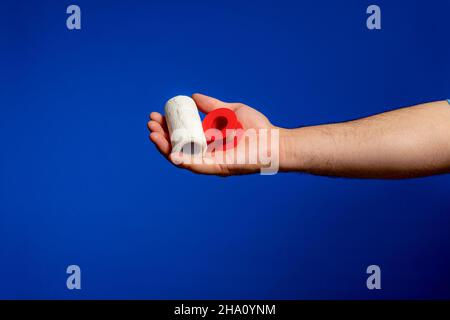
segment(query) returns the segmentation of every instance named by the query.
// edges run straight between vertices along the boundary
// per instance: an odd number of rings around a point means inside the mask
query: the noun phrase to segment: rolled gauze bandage
[[[181,96],[181,95],[172,98],[165,103],[165,114],[171,142],[172,146],[172,152],[181,152],[191,154],[202,154],[206,152],[207,146],[206,139],[204,134],[201,120],[194,100],[187,96]]]

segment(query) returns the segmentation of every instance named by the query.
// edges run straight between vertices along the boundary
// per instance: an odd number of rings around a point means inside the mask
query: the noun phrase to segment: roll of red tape
[[[213,129],[219,130],[222,135],[222,141],[223,151],[237,146],[237,144],[243,132],[242,124],[238,120],[236,114],[231,109],[223,108],[218,108],[207,114],[204,119],[202,123],[205,134],[208,144],[212,143],[214,140],[214,136],[211,136],[208,130]]]

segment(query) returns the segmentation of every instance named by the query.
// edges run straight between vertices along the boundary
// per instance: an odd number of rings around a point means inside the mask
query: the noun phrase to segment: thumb
[[[196,104],[199,110],[206,114],[216,109],[220,108],[224,108],[233,109],[232,104],[224,102],[212,97],[198,93],[192,95],[192,97]]]

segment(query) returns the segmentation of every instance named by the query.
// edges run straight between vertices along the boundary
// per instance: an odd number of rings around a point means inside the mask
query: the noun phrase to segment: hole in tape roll
[[[222,130],[226,128],[228,124],[228,120],[227,118],[222,116],[218,116],[218,117],[214,119],[212,123],[212,127],[218,129],[218,130]]]
[[[188,142],[182,146],[181,151],[182,153],[190,155],[198,155],[202,153],[202,147],[199,143],[195,142]]]

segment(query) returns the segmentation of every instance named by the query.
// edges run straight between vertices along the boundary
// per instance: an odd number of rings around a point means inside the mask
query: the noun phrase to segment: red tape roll
[[[223,108],[218,108],[207,114],[204,119],[202,123],[203,128],[208,144],[210,144],[216,140],[215,137],[218,132],[214,130],[220,130],[221,136],[223,150],[227,150],[236,147],[238,142],[241,137],[243,133],[243,129],[242,125],[238,120],[235,113],[231,109]],[[219,143],[214,144],[217,146]]]

